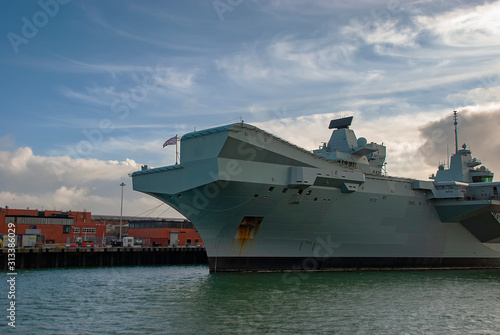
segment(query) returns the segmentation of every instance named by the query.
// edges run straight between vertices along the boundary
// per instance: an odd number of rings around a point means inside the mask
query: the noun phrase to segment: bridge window
[[[492,182],[493,177],[491,176],[474,176],[473,175],[472,180],[474,183],[479,182]]]

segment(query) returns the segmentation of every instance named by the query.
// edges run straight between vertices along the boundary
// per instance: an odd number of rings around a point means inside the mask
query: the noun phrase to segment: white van
[[[123,247],[133,247],[134,245],[134,237],[124,237],[123,240]]]

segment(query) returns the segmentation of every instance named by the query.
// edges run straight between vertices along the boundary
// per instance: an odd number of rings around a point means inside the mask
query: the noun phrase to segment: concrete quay
[[[208,264],[205,248],[201,247],[91,247],[57,247],[55,248],[19,248],[15,249],[15,259],[8,258],[8,248],[2,248],[0,254],[0,268],[9,271],[8,265],[8,261],[15,261],[15,270],[23,269],[46,268],[94,267],[109,266],[165,265],[200,264]]]

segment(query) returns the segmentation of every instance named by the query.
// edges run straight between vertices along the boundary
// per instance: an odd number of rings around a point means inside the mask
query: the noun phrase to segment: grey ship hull
[[[182,139],[181,164],[135,172],[133,176],[133,189],[152,195],[169,204],[189,219],[198,230],[205,244],[211,271],[240,271],[325,270],[355,268],[479,268],[500,267],[500,229],[490,234],[487,241],[481,241],[460,222],[442,221],[435,207],[439,202],[432,198],[431,192],[415,186],[415,180],[365,174],[349,166],[326,160],[249,125],[237,124],[184,135]],[[500,201],[488,200],[477,205],[487,214],[500,208]]]

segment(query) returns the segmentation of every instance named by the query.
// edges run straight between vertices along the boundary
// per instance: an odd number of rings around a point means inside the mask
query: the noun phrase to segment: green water
[[[159,267],[131,267],[31,270],[19,271],[16,280],[16,330],[8,328],[6,316],[0,327],[0,333],[37,334],[500,334],[500,270],[368,272],[227,274],[210,274],[206,266],[163,266]],[[8,307],[7,286],[3,285],[0,301],[1,311]]]

